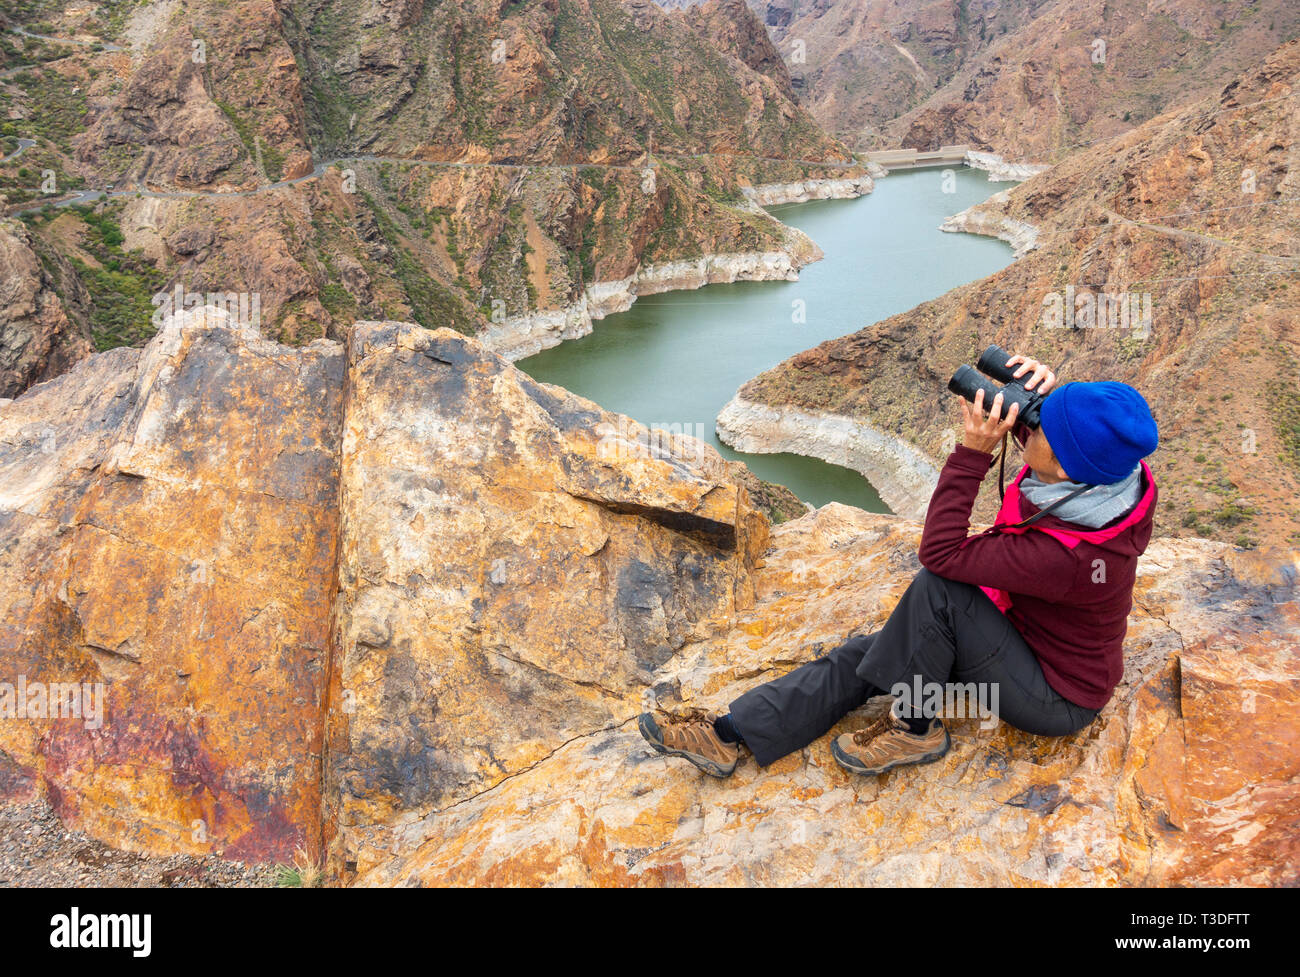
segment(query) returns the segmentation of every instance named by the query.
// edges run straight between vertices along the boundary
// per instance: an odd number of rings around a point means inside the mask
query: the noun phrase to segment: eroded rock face
[[[301,846],[344,884],[1120,884],[1295,883],[1299,674],[1295,560],[1198,540],[1154,541],[1140,568],[1122,684],[1096,723],[1057,740],[956,719],[954,750],[941,762],[872,779],[849,777],[830,760],[827,737],[760,772],[750,759],[725,783],[651,752],[636,733],[635,716],[651,703],[716,706],[882,622],[916,570],[917,523],[831,505],[770,530],[734,470],[698,440],[652,433],[559,388],[538,384],[461,334],[388,322],[357,323],[344,345],[320,340],[299,351],[277,346],[213,316],[170,321],[146,349],[103,353],[0,408],[0,681],[104,683],[103,723],[31,716],[0,720],[0,798],[49,797],[64,821],[122,848],[288,862]]]
[[[721,51],[738,59],[760,74],[770,78],[782,93],[793,100],[794,94],[789,71],[778,50],[760,21],[747,10],[745,0],[720,0],[716,3],[690,7],[687,21],[698,31],[713,41]]]
[[[1083,147],[1128,130],[1134,123],[1153,118],[1192,95],[1206,96],[1266,59],[1279,46],[1296,37],[1297,13],[1294,4],[1267,1],[1240,6],[1241,17],[1252,22],[1249,30],[1213,15],[1205,5],[1191,0],[1171,0],[1160,8],[1165,29],[1152,29],[1150,5],[1143,0],[1108,3],[1082,2],[977,4],[985,9],[965,11],[980,39],[967,53],[960,50],[971,43],[965,39],[950,56],[940,55],[947,43],[922,31],[918,40],[956,70],[941,75],[942,84],[926,100],[884,122],[884,145],[926,148],[965,143],[1024,161],[1057,161],[1064,157],[1063,147]],[[830,128],[827,113],[814,109],[814,114]],[[1109,112],[1108,105],[1124,103],[1124,112]]]
[[[565,742],[616,726],[638,711],[642,693],[681,648],[725,627],[724,618],[752,601],[750,567],[766,542],[766,523],[715,453],[689,437],[650,441],[647,431],[559,388],[538,384],[464,337],[397,324],[362,323],[352,333],[349,358],[349,408],[343,450],[343,538],[328,780],[337,859],[369,872],[429,832],[445,810],[541,763]]]
[[[693,438],[651,439],[646,430],[557,388],[543,387],[455,332],[370,322],[353,329],[349,349],[321,340],[299,351],[268,342],[210,310],[169,322],[146,349],[106,353],[0,407],[0,517],[5,525],[0,681],[12,687],[72,683],[103,684],[102,721],[22,715],[0,722],[0,794],[14,800],[45,792],[63,818],[118,846],[144,851],[213,851],[248,860],[287,859],[320,846],[323,737],[332,736],[327,771],[343,849],[514,774],[592,724],[609,725],[635,706],[655,667],[752,599],[751,568],[766,543],[766,523],[722,460]]]
[[[172,319],[144,351],[122,349],[99,355],[0,409],[0,520],[4,525],[0,575],[0,682],[78,683],[103,684],[102,723],[24,716],[0,720],[0,795],[12,798],[45,791],[62,818],[119,847],[144,852],[211,852],[252,861],[292,859],[294,848],[318,845],[319,777],[328,622],[337,540],[337,448],[341,419],[343,354],[337,344],[317,343],[298,352],[229,328],[222,320]]]
[[[153,30],[129,39],[142,41],[121,90],[95,85],[87,131],[77,139],[77,159],[92,172],[108,174],[110,182],[191,189],[217,186],[247,188],[302,172],[303,160],[310,171],[311,151],[307,143],[303,87],[292,52],[284,37],[285,27],[279,7],[269,0],[248,0],[232,8],[203,3],[153,12]]]

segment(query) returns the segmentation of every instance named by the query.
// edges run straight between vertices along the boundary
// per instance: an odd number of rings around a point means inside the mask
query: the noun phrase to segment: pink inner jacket
[[[1070,528],[1059,519],[1056,526],[1046,527],[1035,524],[1026,527],[1004,528],[1004,532],[1019,534],[1032,530],[1043,532],[1056,539],[1069,549],[1073,549],[1082,541],[1098,543],[1111,539],[1141,520],[1151,506],[1154,494],[1154,477],[1146,462],[1140,461],[1146,479],[1147,489],[1133,510],[1115,525],[1096,529]],[[1030,469],[1026,464],[1008,487],[994,522],[994,527],[1010,525],[1022,521],[1019,484]],[[1010,595],[1003,589],[980,587],[1004,615],[1012,604]]]

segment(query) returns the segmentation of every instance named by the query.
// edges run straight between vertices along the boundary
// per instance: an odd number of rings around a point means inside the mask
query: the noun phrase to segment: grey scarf
[[[1052,510],[1050,516],[1092,529],[1098,528],[1131,511],[1140,500],[1142,489],[1142,474],[1140,463],[1128,476],[1116,483],[1095,486]],[[1020,493],[1039,510],[1081,487],[1081,483],[1068,480],[1049,484],[1038,480],[1031,469],[1020,482]]]

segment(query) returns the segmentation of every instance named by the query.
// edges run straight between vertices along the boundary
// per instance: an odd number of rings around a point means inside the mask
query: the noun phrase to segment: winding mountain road
[[[333,166],[346,163],[384,163],[432,167],[446,167],[467,169],[484,168],[505,170],[572,171],[593,168],[608,170],[638,172],[657,163],[652,159],[648,164],[603,164],[587,163],[553,164],[451,161],[438,161],[362,154],[334,158],[315,164],[311,171],[300,176],[264,184],[245,190],[214,191],[198,190],[151,190],[138,185],[109,191],[93,190],[83,191],[71,196],[38,204],[15,211],[12,217],[42,209],[46,206],[63,207],[104,199],[138,196],[161,199],[224,198],[247,197],[317,179]],[[660,158],[679,159],[727,158],[821,166],[831,168],[856,168],[862,164],[726,154],[658,154]]]
[[[0,159],[0,164],[7,163],[19,157],[29,148],[35,145],[35,140],[23,138],[18,138],[18,148],[12,153]]]
[[[137,184],[125,189],[89,190],[15,210],[10,216],[18,216],[52,206],[61,208],[100,200],[134,196],[168,199],[247,197],[319,178],[327,169],[342,163],[386,163],[436,167],[487,168],[507,170],[572,171],[589,168],[624,171],[639,171],[656,165],[656,158],[685,160],[730,159],[817,166],[831,168],[855,168],[864,165],[855,160],[840,162],[716,153],[680,154],[651,153],[645,164],[607,164],[585,163],[557,164],[447,161],[437,161],[361,154],[334,158],[315,164],[310,172],[298,177],[276,181],[245,190],[214,191],[200,190],[150,190]],[[12,26],[9,31],[24,37],[49,42],[89,47],[99,44],[106,53],[128,50],[123,46],[99,40],[90,41],[48,36]],[[20,138],[18,150],[0,162],[8,162],[35,144],[34,140]],[[31,66],[22,65],[0,72],[1,79]]]
[[[116,44],[100,40],[89,41],[50,36],[31,32],[19,27],[10,26],[10,32],[29,38],[48,42],[88,47],[92,47],[97,44],[101,46],[102,50],[108,52],[121,52],[128,49]]]

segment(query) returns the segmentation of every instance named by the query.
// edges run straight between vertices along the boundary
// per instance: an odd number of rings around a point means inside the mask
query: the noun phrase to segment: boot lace
[[[853,733],[853,742],[859,746],[865,746],[878,736],[894,728],[896,724],[891,713],[887,712],[864,728]]]
[[[669,724],[681,727],[686,727],[698,724],[712,725],[712,719],[707,715],[707,711],[701,708],[691,708],[677,713],[663,713]]]

